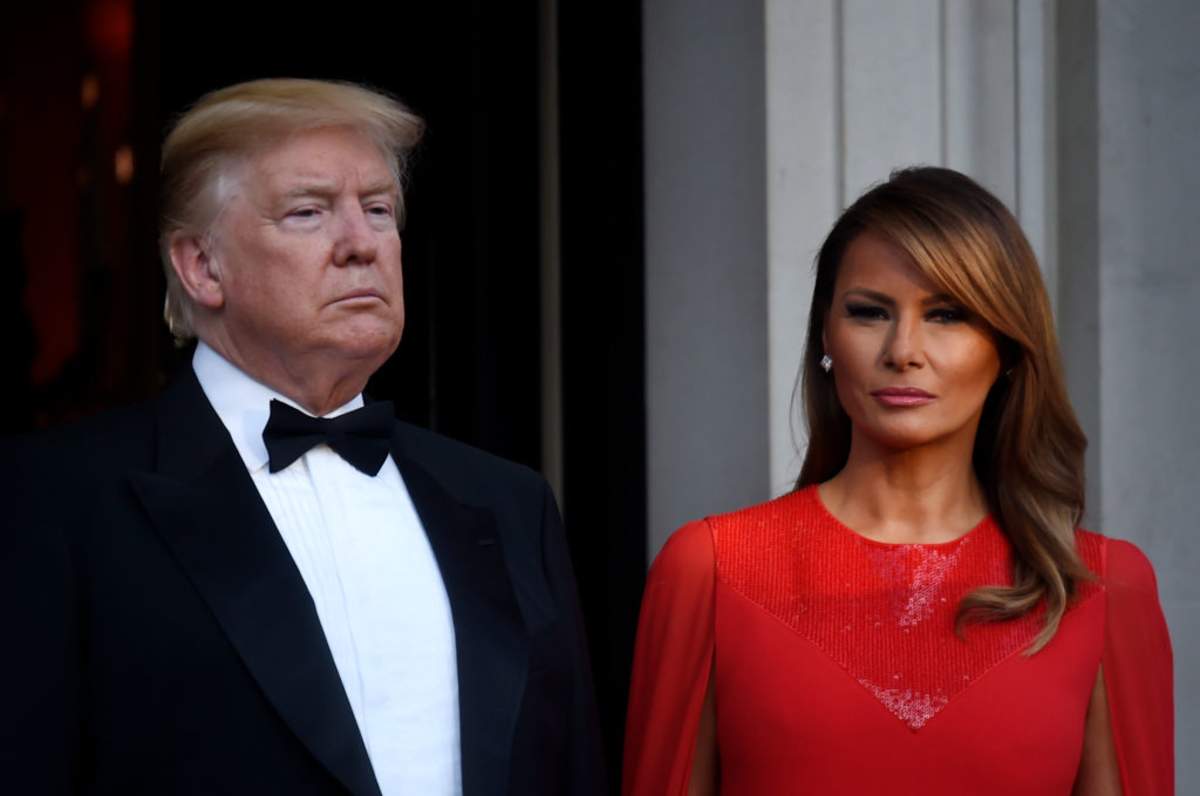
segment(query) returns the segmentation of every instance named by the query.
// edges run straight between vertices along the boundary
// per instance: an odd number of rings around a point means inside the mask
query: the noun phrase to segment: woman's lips
[[[893,387],[874,391],[870,394],[886,406],[901,407],[908,407],[924,405],[935,400],[936,396],[918,388],[908,387]]]

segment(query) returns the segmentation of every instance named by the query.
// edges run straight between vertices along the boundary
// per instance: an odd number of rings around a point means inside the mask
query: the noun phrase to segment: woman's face
[[[823,336],[824,350],[833,360],[832,372],[838,396],[852,423],[855,441],[862,437],[888,450],[904,450],[957,438],[971,447],[987,395],[1000,372],[1000,357],[991,332],[922,274],[903,250],[883,238],[866,231],[851,241],[840,264]]]

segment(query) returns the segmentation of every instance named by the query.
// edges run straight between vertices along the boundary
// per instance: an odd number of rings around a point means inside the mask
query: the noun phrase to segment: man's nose
[[[882,354],[883,364],[887,367],[899,371],[914,367],[922,367],[924,363],[922,322],[920,317],[900,317],[893,323],[885,342]]]
[[[340,213],[337,235],[334,245],[334,264],[340,266],[370,264],[375,260],[377,252],[376,235],[363,208],[356,206]]]

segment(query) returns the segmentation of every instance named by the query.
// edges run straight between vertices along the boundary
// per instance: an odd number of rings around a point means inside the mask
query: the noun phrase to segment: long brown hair
[[[1084,510],[1084,454],[1087,442],[1068,400],[1050,306],[1035,255],[1014,217],[997,198],[963,174],[944,168],[918,167],[895,171],[890,179],[865,193],[841,215],[820,249],[804,359],[801,373],[809,442],[797,488],[828,481],[847,464],[852,426],[837,397],[832,379],[821,368],[823,328],[832,302],[838,267],[849,242],[865,231],[880,235],[907,253],[919,271],[990,327],[1001,354],[1002,373],[987,397],[974,445],[973,464],[992,512],[1013,547],[1014,559],[1013,585],[982,587],[963,598],[958,610],[958,629],[972,622],[1002,621],[1024,615],[1045,603],[1045,623],[1029,651],[1036,652],[1052,639],[1080,581],[1092,577],[1076,551],[1075,532]]]

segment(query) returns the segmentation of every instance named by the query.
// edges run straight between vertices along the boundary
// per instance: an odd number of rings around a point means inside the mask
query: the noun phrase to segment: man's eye
[[[316,218],[320,211],[318,208],[310,207],[304,207],[288,211],[287,215],[289,218],[306,219]]]
[[[861,304],[848,304],[846,308],[847,314],[852,318],[864,320],[887,320],[888,316],[887,312],[884,308],[877,305]]]
[[[390,205],[372,205],[367,208],[368,213],[375,216],[390,218],[394,215],[394,212]]]

